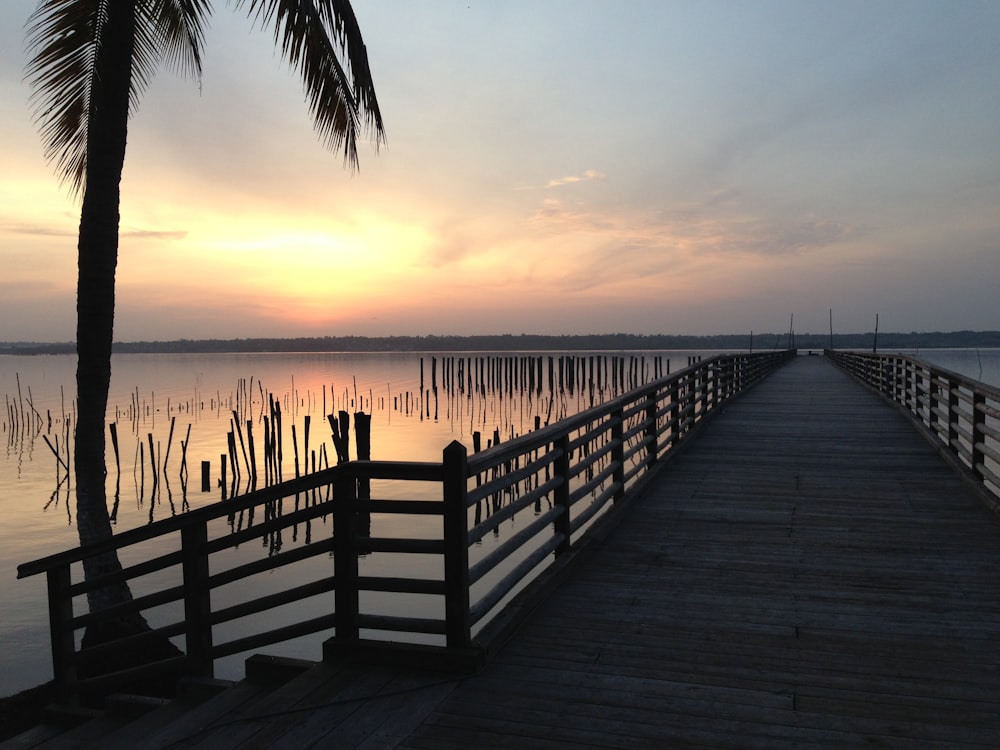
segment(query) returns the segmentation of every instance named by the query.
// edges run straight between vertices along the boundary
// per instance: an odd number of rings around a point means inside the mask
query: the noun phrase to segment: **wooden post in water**
[[[233,482],[234,486],[238,484],[240,475],[238,458],[236,450],[235,434],[232,430],[227,434],[229,453],[229,463],[232,470]]]
[[[347,411],[341,410],[338,413],[338,418],[341,438],[343,445],[343,459],[345,462],[350,460],[349,455],[349,444],[350,416]]]
[[[170,451],[172,443],[172,437],[174,432],[176,417],[171,415],[171,419],[167,445],[162,463],[162,467],[164,474],[166,473],[167,465],[169,458]],[[168,404],[169,406],[169,399]]]
[[[309,474],[309,459],[310,455],[309,446],[309,436],[311,421],[311,416],[307,414],[304,417],[303,433],[304,443],[304,453],[303,453],[305,465],[305,473]]]
[[[247,441],[249,445],[250,465],[250,478],[252,487],[256,489],[257,477],[258,479],[256,454],[252,429],[253,419],[247,419]]]
[[[248,458],[247,451],[243,436],[241,425],[241,420],[237,411],[233,409],[232,413],[233,417],[232,423],[235,434],[238,436],[240,447],[243,455],[244,463],[247,469],[248,475],[250,472],[250,464]],[[234,455],[231,457],[234,465],[234,475],[236,472],[236,467],[238,464],[238,457],[235,453],[235,442],[234,445]]]
[[[181,443],[182,456],[181,461],[181,466],[179,474],[183,485],[185,485],[188,477],[188,472],[186,458],[186,451],[190,441],[191,423],[189,422],[185,438]]]
[[[117,430],[117,424],[114,422],[110,422],[109,427],[115,458],[117,473],[120,477],[120,465],[119,450]],[[58,453],[57,454],[57,458],[59,458]]]
[[[272,427],[274,430],[272,443],[276,440],[277,447],[276,450],[276,460],[275,465],[277,472],[277,482],[281,483],[283,476],[282,468],[283,456],[282,419],[280,402],[276,402],[275,407],[274,416],[272,420]]]
[[[138,462],[140,477],[140,502],[144,496],[145,460],[144,445],[140,439],[137,446],[138,448]],[[133,477],[134,475],[134,469],[133,471]]]
[[[158,476],[159,470],[157,464],[153,437],[152,433],[148,433],[148,438],[153,486],[152,495],[155,497],[158,484]]]
[[[265,485],[270,485],[272,481],[271,471],[273,459],[273,444],[271,438],[271,422],[268,416],[263,416],[264,428],[264,458],[265,480]]]

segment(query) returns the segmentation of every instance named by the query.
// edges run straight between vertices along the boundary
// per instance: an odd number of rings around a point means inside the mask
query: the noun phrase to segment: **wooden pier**
[[[572,565],[550,573],[549,591],[477,675],[463,675],[336,661],[310,666],[257,659],[247,680],[207,700],[194,700],[198,680],[187,695],[118,729],[107,714],[102,729],[82,727],[40,746],[163,747],[290,747],[449,749],[481,748],[848,747],[996,747],[1000,731],[1000,527],[972,487],[897,410],[822,357],[799,357],[720,410],[680,454],[670,459],[641,491],[615,507]]]

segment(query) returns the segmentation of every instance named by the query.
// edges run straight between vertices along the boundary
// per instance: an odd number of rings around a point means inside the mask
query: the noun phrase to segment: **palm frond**
[[[163,60],[183,74],[199,80],[202,70],[202,51],[204,47],[204,26],[213,9],[209,0],[153,0],[140,7],[137,23],[130,98],[130,112],[136,112],[141,97],[159,66]]]
[[[30,16],[28,24],[28,44],[35,52],[25,69],[33,90],[32,99],[35,106],[35,119],[39,123],[47,160],[54,161],[61,177],[69,182],[74,193],[81,190],[85,174],[88,116],[100,28],[106,18],[106,0],[83,2],[77,0],[47,0]]]
[[[200,78],[202,70],[202,54],[205,38],[205,26],[213,10],[210,0],[160,0],[153,9],[151,29],[155,28],[155,48],[168,64],[184,75],[189,75],[194,78]]]
[[[372,133],[376,148],[384,141],[385,135],[367,59],[367,54],[353,10],[347,0],[236,0],[236,7],[246,7],[250,16],[263,26],[273,26],[275,42],[291,65],[299,70],[303,80],[309,106],[318,134],[325,145],[333,150],[342,150],[345,162],[353,168],[358,166],[357,143],[365,127]],[[350,76],[341,61],[341,52],[350,70]]]
[[[32,100],[48,160],[55,162],[57,172],[75,194],[82,192],[86,175],[88,132],[95,87],[101,84],[96,67],[109,13],[114,12],[114,4],[108,0],[44,0],[28,21],[28,46],[35,51],[25,70],[33,90]],[[130,114],[136,111],[141,96],[164,57],[183,71],[198,76],[201,71],[201,52],[204,40],[203,24],[211,11],[210,0],[148,0],[137,4],[135,40],[130,81]]]

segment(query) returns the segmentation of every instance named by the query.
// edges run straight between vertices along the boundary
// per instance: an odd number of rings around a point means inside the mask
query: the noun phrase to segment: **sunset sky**
[[[1000,3],[993,0],[780,2],[521,0],[354,0],[386,126],[388,144],[377,153],[365,143],[354,175],[315,137],[298,78],[275,52],[271,36],[223,0],[215,1],[201,85],[166,69],[157,74],[131,124],[123,187],[116,340],[220,337],[612,332],[702,334],[780,331],[827,332],[831,307],[837,332],[871,331],[918,331],[1000,328]],[[0,54],[0,341],[69,341],[75,337],[76,234],[80,205],[45,162],[25,80],[25,24],[37,0],[4,0]]]

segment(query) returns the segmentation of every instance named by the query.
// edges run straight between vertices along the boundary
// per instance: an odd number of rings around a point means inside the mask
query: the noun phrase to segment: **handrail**
[[[385,631],[403,639],[441,638],[444,649],[475,650],[475,639],[514,594],[555,557],[568,551],[607,507],[625,496],[660,459],[690,435],[692,428],[731,398],[753,385],[796,354],[792,351],[715,356],[658,379],[610,401],[471,456],[457,440],[444,449],[442,462],[353,461],[119,534],[93,545],[68,550],[18,566],[18,577],[47,575],[54,679],[64,700],[147,673],[179,668],[189,674],[212,675],[217,658],[320,631],[333,631],[332,647],[359,643],[363,630]],[[183,640],[185,657],[168,656],[153,664],[92,678],[93,663],[126,647],[148,643],[157,638]],[[78,651],[76,632],[103,620],[138,612],[152,623],[150,631]],[[74,597],[117,585],[137,589],[97,612],[74,615]],[[412,483],[425,483],[442,499],[370,499],[358,489],[378,481],[381,488],[402,481],[402,492],[412,494]],[[371,599],[382,593],[425,597],[427,605],[404,616],[377,611]],[[126,555],[120,571],[87,580],[78,572],[84,558],[112,553]],[[379,555],[404,556],[406,560],[439,559],[422,573],[416,561],[372,573],[365,557]],[[257,538],[267,546],[267,557],[245,555],[242,549]],[[482,545],[516,521],[516,529],[490,550]],[[241,599],[225,588],[236,581],[252,581]],[[416,530],[434,517],[439,533],[431,539]],[[296,546],[284,550],[288,533]],[[268,615],[260,624],[247,618]],[[280,612],[287,621],[274,624]]]
[[[825,353],[844,370],[885,396],[911,417],[937,445],[968,469],[983,490],[993,498],[1000,499],[1000,389],[916,358],[902,354],[870,353],[829,350]],[[1000,505],[994,504],[994,508],[1000,511]]]

